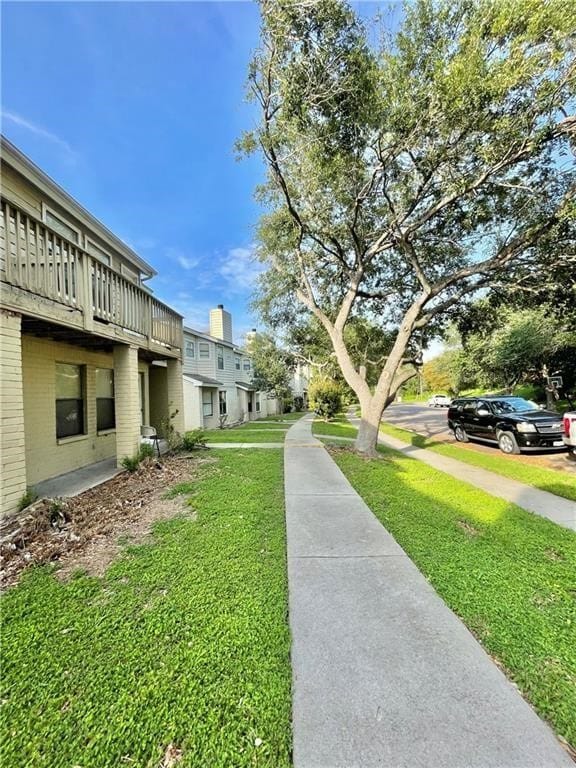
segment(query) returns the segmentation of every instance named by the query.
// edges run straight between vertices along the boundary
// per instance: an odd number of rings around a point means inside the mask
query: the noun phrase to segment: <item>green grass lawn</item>
[[[254,767],[289,768],[291,741],[291,690],[283,497],[282,451],[270,450],[213,452],[217,460],[203,467],[199,479],[177,487],[198,515],[194,520],[184,516],[155,526],[154,542],[128,548],[101,579],[79,575],[67,583],[59,583],[46,567],[31,571],[3,597],[2,765],[12,768],[118,768],[122,766],[158,768],[169,743],[184,751],[177,768]]]
[[[313,422],[312,429],[314,435],[320,437],[327,436],[338,437],[355,438],[357,434],[357,428],[348,422],[345,416],[340,415],[328,423],[318,418]]]
[[[204,432],[205,438],[208,444],[213,443],[283,443],[287,430],[277,428],[263,429],[264,424],[257,428],[253,430],[241,427],[225,429],[208,430]]]
[[[436,470],[419,461],[382,448],[380,458],[372,460],[360,459],[351,450],[333,449],[335,459],[353,485],[383,524],[389,530],[446,602],[464,621],[492,656],[496,658],[541,715],[569,742],[576,743],[576,534]]]
[[[236,427],[231,427],[231,429],[238,430],[247,430],[251,431],[258,430],[287,430],[292,426],[293,422],[277,422],[271,423],[256,421],[251,421],[242,424]]]
[[[304,416],[305,416],[307,412],[304,411],[300,412],[295,412],[285,413],[280,415],[274,416],[267,416],[262,418],[262,421],[278,421],[282,422],[283,421],[292,422],[298,420]]]
[[[576,475],[523,463],[514,459],[501,455],[498,449],[494,449],[494,454],[485,454],[461,446],[442,443],[410,431],[384,423],[380,427],[381,433],[394,437],[422,448],[428,449],[471,465],[483,468],[512,479],[571,500],[576,500]]]

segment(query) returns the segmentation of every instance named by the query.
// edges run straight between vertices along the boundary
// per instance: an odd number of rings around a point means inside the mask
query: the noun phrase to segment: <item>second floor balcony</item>
[[[2,199],[0,215],[0,278],[5,293],[6,285],[15,288],[7,302],[22,312],[111,338],[135,343],[142,347],[171,356],[180,356],[182,343],[182,318],[170,308],[128,278],[107,266],[42,222],[12,203]],[[46,300],[39,305],[36,296]]]

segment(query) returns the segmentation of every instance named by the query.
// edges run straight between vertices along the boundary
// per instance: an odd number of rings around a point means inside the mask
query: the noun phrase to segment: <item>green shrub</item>
[[[310,383],[309,390],[309,401],[311,409],[326,420],[336,415],[342,408],[342,392],[340,387],[335,381],[325,378],[316,378]]]
[[[147,458],[155,458],[156,453],[154,446],[148,443],[142,443],[140,447],[139,451],[137,455],[140,461],[141,461]]]
[[[155,451],[153,446],[147,443],[142,443],[139,450],[133,457],[126,456],[122,458],[121,463],[124,468],[130,472],[133,472],[137,470],[141,462],[146,459],[155,457]]]
[[[205,447],[206,439],[205,432],[201,429],[186,431],[182,437],[182,441],[181,445],[183,450],[190,451],[200,447]]]
[[[26,492],[22,496],[19,501],[18,506],[18,511],[21,511],[38,499],[38,494],[31,488],[27,488]]]

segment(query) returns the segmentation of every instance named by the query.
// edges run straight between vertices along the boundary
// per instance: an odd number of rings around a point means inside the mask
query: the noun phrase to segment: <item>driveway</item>
[[[385,411],[382,420],[397,427],[413,431],[438,441],[456,444],[454,437],[448,428],[447,419],[447,408],[434,408],[419,404],[393,404]],[[465,444],[458,443],[461,447],[490,455],[495,454],[512,461],[518,461],[522,463],[572,472],[576,475],[576,462],[569,461],[567,451],[555,452],[544,452],[525,454],[518,456],[506,456],[495,447],[477,442],[473,442]]]

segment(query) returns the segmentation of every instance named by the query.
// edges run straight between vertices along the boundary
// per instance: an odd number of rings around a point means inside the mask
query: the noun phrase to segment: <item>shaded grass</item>
[[[576,742],[576,534],[485,493],[409,457],[381,448],[382,458],[368,461],[343,448],[332,450],[335,460],[375,514],[396,539],[446,602],[466,623],[490,654],[498,660],[541,715],[570,743]]]
[[[485,454],[460,446],[447,444],[386,423],[381,423],[380,430],[383,434],[392,436],[411,444],[458,460],[467,464],[483,468],[512,479],[571,500],[576,500],[576,475],[523,463],[511,457],[503,456],[496,447],[494,455]]]
[[[198,516],[193,520],[182,517],[155,525],[154,543],[129,548],[101,580],[79,575],[66,585],[57,581],[46,568],[32,570],[3,599],[2,766],[44,768],[130,766],[157,768],[169,743],[184,751],[179,766],[260,766],[289,768],[290,762],[290,672],[281,451],[215,452],[218,461],[205,465],[197,482],[180,484],[173,493],[187,494]]]

